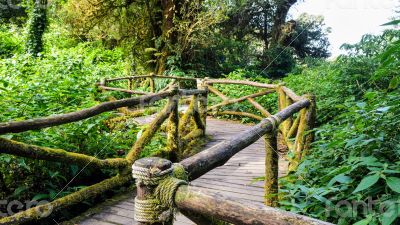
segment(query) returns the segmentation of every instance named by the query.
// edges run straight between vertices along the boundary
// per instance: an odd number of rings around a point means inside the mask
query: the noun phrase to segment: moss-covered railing
[[[314,137],[311,131],[314,127],[316,112],[316,104],[315,97],[311,94],[300,96],[283,84],[268,84],[244,80],[213,79],[205,78],[176,77],[150,74],[152,75],[123,77],[103,80],[99,85],[101,89],[142,95],[167,90],[171,85],[186,86],[193,86],[200,90],[208,90],[210,96],[220,99],[219,103],[208,101],[207,114],[211,116],[231,115],[239,117],[246,117],[259,121],[272,115],[268,109],[257,101],[258,98],[276,93],[277,99],[276,98],[278,112],[295,103],[305,99],[310,100],[310,106],[302,109],[297,113],[295,113],[285,120],[279,127],[277,136],[279,144],[286,147],[292,153],[293,157],[289,158],[290,162],[290,170],[295,170],[299,162],[310,147]],[[245,85],[255,88],[256,92],[245,96],[241,96],[237,98],[230,98],[224,93],[217,88],[226,85],[232,85],[234,89],[236,85],[241,86]],[[225,110],[225,107],[247,101],[259,113],[246,112],[235,110]],[[141,91],[136,90],[140,87]],[[279,156],[271,156],[274,158]]]
[[[137,108],[138,113],[130,112],[132,114],[141,115],[144,107],[152,106],[157,102],[161,100],[167,99],[168,101],[162,110],[158,113],[156,117],[145,129],[141,136],[134,144],[132,148],[124,158],[100,159],[93,156],[71,152],[61,149],[54,149],[26,144],[0,137],[0,153],[35,159],[79,165],[85,168],[106,169],[115,169],[117,175],[92,186],[88,187],[69,195],[55,200],[47,204],[38,206],[18,213],[8,217],[0,218],[0,224],[30,224],[32,221],[40,219],[41,215],[49,215],[44,212],[55,212],[97,196],[111,189],[127,184],[134,179],[129,175],[131,171],[131,166],[139,157],[145,145],[149,143],[157,131],[166,123],[167,137],[167,145],[164,151],[167,155],[177,155],[187,148],[199,137],[204,136],[207,112],[206,110],[207,94],[207,90],[188,90],[180,89],[175,86],[169,86],[169,88],[156,94],[150,94],[140,97],[136,97],[106,102],[93,107],[75,112],[24,121],[0,123],[0,135],[10,133],[16,133],[60,125],[74,122],[89,118],[103,113],[128,107],[131,108]],[[184,97],[188,97],[191,99],[189,108],[181,116],[178,110],[179,100]]]
[[[248,81],[186,78],[154,75],[108,79],[101,81],[98,85],[101,90],[117,91],[142,96],[107,102],[82,111],[31,120],[16,122],[0,123],[0,134],[21,132],[74,122],[95,116],[108,111],[130,108],[139,108],[136,114],[140,115],[144,107],[148,107],[163,99],[169,100],[135,143],[125,158],[102,159],[78,153],[74,153],[59,149],[53,149],[30,145],[6,139],[0,137],[0,153],[11,154],[16,156],[74,164],[101,169],[114,169],[119,172],[116,176],[44,205],[38,206],[5,218],[0,218],[0,224],[24,224],[35,220],[46,211],[54,212],[96,196],[110,189],[129,183],[132,179],[129,174],[132,170],[137,185],[136,216],[140,224],[165,224],[172,223],[173,213],[164,213],[176,208],[198,224],[211,224],[208,218],[213,217],[236,224],[327,224],[320,221],[271,208],[277,206],[278,182],[278,151],[277,142],[280,141],[295,153],[296,157],[290,162],[293,169],[306,152],[313,138],[311,130],[315,119],[315,98],[310,95],[298,96],[288,88],[282,85],[266,84]],[[203,192],[184,184],[227,162],[231,157],[262,137],[265,139],[266,152],[265,175],[265,202],[267,206],[240,202],[240,200]],[[196,139],[205,135],[207,115],[232,115],[252,118],[260,121],[257,125],[224,142],[184,160],[173,166],[170,161],[158,158],[139,159],[140,154],[158,130],[166,123],[167,143],[165,153],[172,158],[191,146]],[[260,89],[256,93],[232,99],[217,89],[222,85],[248,85]],[[256,98],[277,92],[278,113],[273,115],[261,104],[257,102]],[[260,113],[222,111],[225,106],[239,103],[247,100]],[[181,98],[185,98],[189,105],[184,113],[180,113],[178,107]],[[209,93],[219,97],[221,102],[208,105]],[[179,89],[186,87],[196,87],[196,89]],[[133,170],[129,167],[134,163]]]
[[[220,221],[236,224],[267,224],[316,225],[326,225],[331,224],[322,221],[299,215],[261,204],[254,203],[210,192],[192,186],[187,183],[194,180],[215,168],[224,164],[234,155],[253,143],[263,135],[267,140],[271,140],[267,149],[267,156],[269,151],[276,147],[276,132],[280,124],[289,118],[295,113],[311,106],[311,101],[307,99],[301,99],[276,114],[264,119],[260,123],[230,139],[216,145],[176,164],[172,164],[169,160],[158,158],[145,158],[137,160],[132,167],[132,175],[136,179],[137,191],[135,201],[135,219],[139,225],[162,224],[173,224],[174,212],[178,210],[197,224],[215,224],[216,220],[221,220],[216,224],[221,224]],[[266,161],[274,166],[266,165],[273,173],[277,173],[276,162]],[[268,185],[277,185],[276,180],[265,180]]]

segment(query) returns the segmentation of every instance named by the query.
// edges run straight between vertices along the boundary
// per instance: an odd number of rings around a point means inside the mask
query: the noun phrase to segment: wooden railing
[[[0,123],[0,135],[8,133],[16,133],[60,125],[78,121],[98,115],[102,113],[120,109],[126,107],[137,108],[140,112],[142,108],[152,106],[161,100],[168,99],[167,103],[154,120],[147,127],[124,158],[101,159],[91,156],[59,149],[55,149],[31,145],[15,141],[0,137],[0,153],[13,155],[21,157],[78,165],[84,168],[107,169],[114,169],[118,174],[113,177],[64,197],[55,200],[47,204],[38,206],[5,218],[0,218],[0,224],[28,224],[32,221],[37,219],[48,211],[54,212],[94,197],[114,188],[127,184],[133,180],[130,174],[131,166],[138,158],[143,149],[150,141],[162,124],[167,120],[167,145],[163,152],[172,157],[190,146],[191,142],[205,134],[205,123],[206,113],[207,91],[203,90],[185,90],[175,87],[171,87],[171,89],[154,94],[144,96],[106,102],[90,108],[75,112],[30,120],[24,121]],[[191,97],[190,107],[180,118],[178,108],[179,99],[183,97]]]
[[[315,96],[308,94],[303,96],[299,96],[294,92],[283,84],[268,84],[244,80],[212,79],[206,78],[202,79],[196,78],[165,76],[151,74],[153,75],[124,77],[120,78],[107,79],[100,82],[99,87],[104,90],[118,91],[126,93],[139,95],[168,90],[171,85],[184,86],[188,82],[192,82],[192,86],[200,90],[206,90],[212,95],[222,100],[208,105],[207,110],[207,114],[211,116],[220,116],[227,115],[250,118],[258,121],[271,116],[270,111],[257,101],[257,98],[276,93],[278,98],[276,99],[278,111],[280,111],[294,103],[307,99],[311,103],[309,106],[292,115],[279,126],[278,133],[278,141],[281,145],[285,145],[287,149],[293,153],[294,157],[290,158],[290,166],[289,170],[295,170],[299,162],[310,147],[315,135],[310,131],[314,128],[316,113],[316,105]],[[229,98],[227,94],[217,89],[224,85],[232,85],[232,87],[246,85],[257,89],[260,91],[236,98]],[[246,101],[251,104],[258,113],[246,112],[235,110],[225,110],[224,108],[228,106],[244,102]],[[139,86],[143,86],[145,91],[139,91],[131,89]],[[122,82],[118,88],[109,86],[116,82]],[[164,85],[158,85],[160,80],[166,80],[169,82],[163,82]]]
[[[160,100],[168,99],[167,103],[145,130],[125,158],[100,159],[82,154],[30,145],[6,139],[0,137],[0,153],[10,154],[23,157],[74,164],[100,169],[111,168],[119,172],[116,176],[45,205],[38,206],[5,218],[0,218],[0,224],[23,224],[38,219],[38,212],[59,210],[93,197],[113,188],[129,183],[133,178],[129,175],[131,171],[136,181],[137,191],[135,206],[135,217],[139,224],[171,224],[173,219],[173,209],[177,208],[184,214],[198,224],[212,224],[211,217],[236,224],[329,224],[324,222],[272,208],[277,206],[278,182],[278,155],[277,142],[281,141],[297,154],[291,164],[294,169],[296,164],[306,152],[312,140],[312,129],[315,116],[315,99],[311,96],[298,96],[292,91],[282,85],[265,84],[245,81],[186,78],[151,75],[147,76],[136,76],[103,80],[98,85],[101,90],[115,91],[144,96],[106,102],[91,108],[71,113],[26,121],[0,123],[0,134],[21,132],[69,123],[92,117],[105,112],[128,107],[141,110],[145,107],[152,106]],[[239,200],[198,190],[186,184],[228,161],[231,157],[259,139],[264,136],[266,143],[265,186],[266,206],[253,203],[245,203]],[[173,165],[169,160],[158,158],[149,158],[139,159],[140,154],[145,146],[166,121],[167,145],[165,152],[172,158],[186,149],[198,138],[205,135],[207,115],[220,115],[227,114],[247,117],[259,120],[258,124],[232,138]],[[257,87],[261,91],[235,99],[231,99],[221,92],[214,84],[223,85],[246,85]],[[256,98],[273,93],[278,93],[279,112],[273,115],[261,104],[256,101]],[[221,110],[227,105],[248,101],[259,111],[258,115],[248,112],[235,113]],[[182,115],[177,107],[181,98],[191,99],[187,109]],[[213,94],[221,98],[221,102],[208,106],[208,94]],[[171,81],[159,85],[155,82],[159,79]],[[190,90],[178,88],[191,86],[195,88]]]
[[[207,113],[212,116],[227,115],[246,117],[260,121],[257,125],[231,139],[195,155],[180,162],[188,181],[193,180],[228,161],[231,157],[263,136],[265,140],[266,157],[265,170],[265,205],[273,207],[278,206],[278,171],[279,165],[278,142],[285,144],[289,150],[293,152],[295,157],[290,159],[290,169],[294,170],[301,159],[308,150],[313,139],[312,131],[315,120],[315,97],[311,95],[299,96],[282,84],[278,85],[239,80],[182,78],[166,76],[148,75],[109,79],[100,83],[100,88],[107,90],[120,91],[132,94],[143,94],[131,89],[139,84],[147,83],[151,93],[158,91],[155,87],[159,79],[171,79],[170,85],[174,84],[179,85],[183,82],[196,81],[198,89],[207,90],[213,95],[221,99],[221,101],[207,106]],[[238,199],[231,199],[225,196],[216,196],[210,193],[198,193],[201,191],[191,187],[183,186],[171,192],[175,193],[175,206],[179,209],[188,217],[198,224],[211,224],[208,215],[235,224],[327,224],[323,222],[254,204],[250,205],[241,203]],[[245,85],[253,87],[259,90],[258,92],[236,98],[229,98],[227,94],[217,89],[223,85]],[[154,201],[147,196],[153,196],[158,187],[169,190],[171,187],[163,187],[161,183],[143,186],[142,177],[136,177],[138,191],[137,202]],[[277,93],[278,114],[272,115],[256,98],[274,93]],[[166,170],[165,165],[171,164],[163,159],[151,158],[143,161],[137,161],[138,167],[142,166],[146,169],[153,169]],[[259,113],[245,112],[234,110],[223,110],[227,106],[240,103],[245,101],[249,102]],[[159,221],[153,217],[153,221],[141,218],[143,210],[140,206],[134,210],[140,215],[136,219],[144,224],[153,224],[154,221],[171,223],[172,217]],[[126,88],[120,88],[106,86],[116,81],[122,81],[127,79]],[[161,91],[168,89],[167,84]],[[162,207],[163,202],[158,207]]]

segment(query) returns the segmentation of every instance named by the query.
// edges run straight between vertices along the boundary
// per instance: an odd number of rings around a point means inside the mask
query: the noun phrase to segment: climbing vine
[[[46,29],[47,23],[47,5],[48,1],[46,0],[35,0],[34,6],[28,25],[27,50],[27,52],[35,56],[37,56],[43,49],[43,35]]]

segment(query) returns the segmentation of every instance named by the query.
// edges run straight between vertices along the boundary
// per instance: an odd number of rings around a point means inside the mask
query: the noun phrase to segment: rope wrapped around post
[[[282,122],[282,118],[278,117],[280,116],[274,115],[269,116],[271,117],[266,118],[266,120],[270,121],[273,127],[272,130],[275,131],[279,126]]]
[[[137,191],[137,195],[135,199],[135,210],[134,219],[141,224],[172,224],[172,222],[175,210],[175,204],[174,202],[175,194],[179,186],[187,184],[187,181],[182,179],[188,178],[187,177],[186,173],[181,165],[177,164],[172,164],[169,160],[153,157],[147,158],[137,160],[132,167],[132,176],[136,179]]]

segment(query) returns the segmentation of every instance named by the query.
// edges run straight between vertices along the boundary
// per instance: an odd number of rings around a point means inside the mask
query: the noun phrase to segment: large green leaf
[[[386,26],[399,25],[400,24],[400,20],[395,20],[393,21],[392,21],[388,23],[383,24],[382,26]]]
[[[386,206],[388,206],[386,210],[383,214],[381,214],[380,218],[382,225],[390,225],[394,224],[394,221],[398,218],[399,214],[399,205],[395,202],[390,202],[388,201]]]
[[[389,188],[398,193],[400,193],[400,178],[394,177],[387,177],[386,182],[389,187]]]
[[[367,225],[371,222],[372,218],[372,215],[368,215],[366,218],[355,223],[352,225]]]
[[[357,187],[353,192],[354,193],[356,193],[364,190],[374,185],[379,180],[380,176],[377,172],[376,174],[371,175],[364,178],[361,181]]]

